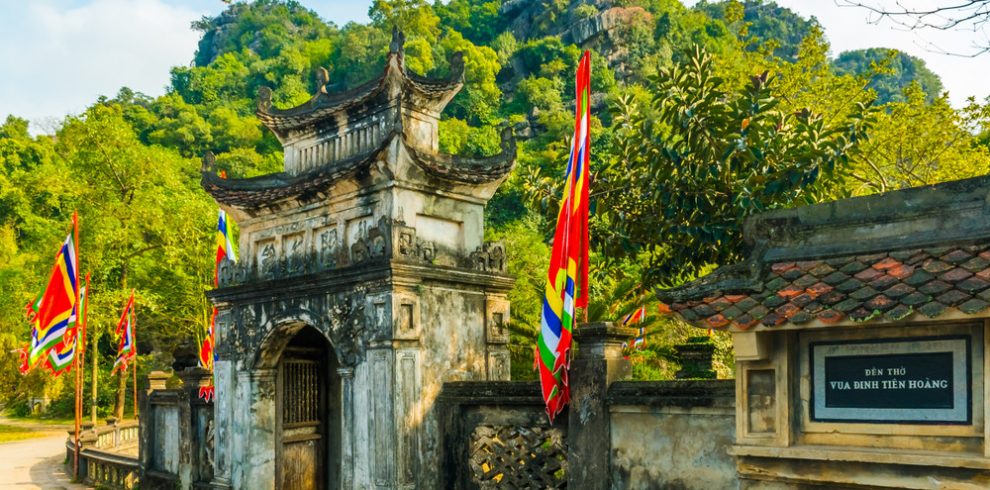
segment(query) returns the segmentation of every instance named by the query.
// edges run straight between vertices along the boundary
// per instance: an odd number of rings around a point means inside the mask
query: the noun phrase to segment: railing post
[[[630,362],[623,357],[622,344],[635,336],[636,330],[614,326],[611,322],[596,322],[579,325],[574,331],[574,338],[578,346],[569,374],[571,397],[569,405],[568,426],[567,478],[569,488],[585,490],[605,490],[610,488],[610,453],[611,440],[610,416],[606,397],[609,384],[628,376],[631,371]]]
[[[200,389],[209,385],[211,373],[200,367],[188,367],[177,373],[183,384],[183,388],[186,392],[180,411],[178,431],[180,435],[179,444],[180,451],[179,464],[179,476],[181,488],[192,488],[193,484],[200,479],[198,461],[201,454],[205,454],[202,447],[206,442],[199,437],[199,423],[194,405],[198,399]]]

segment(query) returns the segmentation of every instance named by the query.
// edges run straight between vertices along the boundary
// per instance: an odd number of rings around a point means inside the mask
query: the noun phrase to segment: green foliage
[[[903,102],[894,102],[887,105],[886,110],[877,115],[877,120],[869,141],[862,143],[860,153],[854,158],[844,187],[855,195],[869,194],[983,175],[990,172],[990,150],[974,136],[975,130],[990,121],[987,109],[972,102],[962,110],[953,110],[946,95],[941,95],[931,103],[927,103],[927,95],[918,83],[912,83],[903,92]]]
[[[37,293],[73,210],[81,212],[82,269],[93,273],[91,330],[98,340],[101,410],[109,410],[117,387],[108,372],[115,348],[110,330],[131,287],[139,297],[141,366],[164,369],[170,361],[168,351],[202,331],[206,307],[203,292],[210,282],[215,204],[199,187],[198,158],[208,150],[216,153],[218,167],[235,177],[250,177],[282,170],[281,144],[255,118],[255,95],[260,87],[271,87],[278,108],[302,104],[317,91],[315,72],[320,66],[330,70],[329,92],[349,89],[380,75],[394,25],[406,32],[405,63],[410,71],[429,76],[447,76],[452,54],[464,52],[465,86],[444,112],[439,129],[439,149],[452,154],[487,156],[499,153],[499,125],[522,128],[516,168],[486,209],[487,238],[505,240],[516,285],[510,294],[512,377],[532,380],[532,348],[539,323],[551,231],[573,128],[574,67],[584,48],[592,50],[592,240],[591,319],[614,320],[651,301],[650,285],[677,283],[739,258],[741,221],[758,211],[981,174],[990,169],[990,108],[974,102],[960,111],[949,106],[938,79],[918,60],[899,52],[872,50],[844,53],[833,63],[819,24],[767,1],[701,3],[690,9],[679,0],[622,0],[623,25],[581,47],[564,41],[573,24],[601,14],[597,6],[560,0],[533,1],[524,20],[501,14],[500,0],[376,0],[369,11],[371,24],[333,25],[293,0],[259,0],[232,3],[224,13],[194,23],[202,35],[192,66],[172,68],[169,92],[156,98],[122,88],[114,98],[100,98],[80,116],[67,118],[53,135],[30,136],[27,121],[10,116],[0,127],[0,294],[0,390],[9,406],[27,406],[27,399],[47,393],[62,408],[72,393],[42,373],[16,377],[17,356],[9,353],[27,340],[22,306]],[[630,351],[637,379],[670,379],[678,368],[672,347],[697,332],[682,323],[650,316],[645,350]],[[730,338],[715,334],[719,375],[732,376]],[[876,113],[866,108],[876,94],[881,105]]]
[[[775,2],[760,0],[747,0],[741,3],[734,0],[709,3],[704,0],[695,5],[695,9],[705,13],[715,19],[722,20],[735,27],[740,37],[750,50],[760,49],[771,53],[775,56],[790,61],[796,61],[800,44],[819,25],[815,19],[805,19],[787,8],[778,6]]]
[[[905,91],[911,84],[916,83],[925,96],[926,102],[933,103],[942,93],[943,87],[939,76],[927,68],[924,61],[896,49],[871,48],[843,52],[833,62],[835,69],[838,73],[847,73],[872,78],[869,87],[876,92],[878,103],[883,104],[891,102],[905,102],[907,99]]]
[[[614,158],[599,172],[598,187],[605,190],[597,205],[604,235],[602,248],[617,257],[629,255],[633,251],[647,251],[652,267],[647,276],[651,282],[660,282],[671,274],[693,273],[706,264],[726,264],[739,257],[741,224],[747,216],[760,211],[819,200],[839,168],[845,165],[857,142],[865,136],[867,109],[861,104],[843,119],[832,124],[807,110],[791,113],[780,111],[780,101],[774,90],[775,78],[765,73],[740,90],[727,87],[725,81],[713,75],[711,56],[697,48],[689,60],[648,79],[652,95],[647,104],[631,96],[621,96],[614,105],[616,130]]]

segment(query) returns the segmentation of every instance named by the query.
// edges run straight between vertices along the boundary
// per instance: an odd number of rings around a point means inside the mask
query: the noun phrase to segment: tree
[[[715,3],[709,3],[703,0],[693,8],[704,12],[712,18],[732,23],[741,21],[740,37],[748,43],[747,48],[754,51],[762,47],[777,57],[790,61],[796,61],[801,41],[811,34],[812,29],[819,27],[816,18],[806,19],[787,8],[778,6],[775,2],[759,0],[747,0],[741,3],[736,1],[723,1]],[[741,8],[741,15],[733,11]]]
[[[939,76],[927,68],[924,61],[895,49],[871,48],[843,52],[832,63],[839,75],[846,73],[870,78],[869,87],[877,93],[877,104],[885,104],[889,102],[903,102],[905,88],[916,82],[925,95],[926,101],[931,102],[941,95],[943,87]]]
[[[615,258],[646,253],[650,264],[646,282],[668,281],[682,274],[694,274],[706,264],[725,264],[737,259],[742,246],[741,225],[745,218],[759,211],[817,201],[827,194],[839,170],[845,166],[868,127],[869,109],[860,103],[844,117],[832,123],[809,111],[783,112],[774,88],[777,80],[767,73],[753,77],[744,89],[728,88],[723,80],[712,75],[712,57],[698,47],[685,63],[663,70],[648,80],[649,99],[643,102],[627,95],[618,98],[614,105],[616,132],[613,142],[614,152],[596,177],[599,247]]]
[[[869,141],[863,142],[849,169],[846,186],[855,195],[876,193],[983,175],[990,171],[990,149],[978,143],[974,130],[988,122],[986,109],[972,102],[960,112],[952,108],[946,95],[939,96],[935,101],[929,104],[925,93],[916,82],[904,89],[903,101],[889,104],[877,116]]]

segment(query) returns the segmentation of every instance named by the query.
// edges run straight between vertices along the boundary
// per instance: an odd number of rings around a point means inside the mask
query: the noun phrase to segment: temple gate
[[[308,102],[290,109],[275,108],[268,89],[261,90],[257,115],[284,145],[284,172],[246,179],[224,179],[217,176],[212,155],[205,156],[201,185],[240,226],[238,264],[224,262],[219,272],[220,287],[208,295],[219,310],[217,325],[214,486],[238,488],[423,488],[437,485],[440,455],[435,400],[444,381],[509,379],[507,293],[513,281],[506,273],[505,250],[499,243],[483,243],[483,208],[514,165],[515,147],[510,132],[503,132],[501,155],[480,159],[452,157],[438,153],[438,121],[441,111],[462,87],[463,59],[455,54],[447,79],[430,79],[408,72],[404,66],[401,33],[394,34],[382,75],[348,92],[329,94],[327,71],[320,71],[318,91]]]

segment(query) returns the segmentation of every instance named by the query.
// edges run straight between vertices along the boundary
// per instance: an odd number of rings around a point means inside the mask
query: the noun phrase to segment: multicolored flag
[[[622,326],[630,326],[641,322],[645,319],[646,313],[646,307],[642,306],[633,312],[625,316],[622,322]]]
[[[63,338],[63,340],[53,347],[49,352],[48,358],[44,365],[50,372],[53,376],[57,377],[62,374],[71,370],[79,341],[80,332],[75,319],[81,317],[80,312],[84,312],[86,303],[88,299],[87,286],[80,287],[79,300],[71,327]]]
[[[567,373],[576,308],[587,308],[589,178],[590,146],[590,54],[586,50],[580,61],[576,77],[576,124],[566,171],[563,194],[555,232],[542,312],[541,328],[537,343],[540,380],[547,413],[551,422],[569,401],[569,389]]]
[[[26,372],[43,360],[47,361],[51,350],[59,345],[64,353],[64,347],[74,341],[77,306],[79,299],[78,256],[77,240],[78,232],[78,215],[74,213],[72,219],[72,229],[55,256],[55,262],[45,288],[32,303],[28,305],[28,318],[32,323],[31,340],[27,350],[27,362],[22,364],[22,372]]]
[[[134,333],[134,293],[132,291],[115,331],[116,335],[120,337],[117,356],[111,374],[115,374],[118,369],[126,370],[128,363],[135,358],[136,352]]]
[[[636,324],[642,324],[646,317],[646,306],[641,306],[640,308],[625,316],[621,324],[626,327],[630,327]],[[645,328],[641,325],[639,326],[637,335],[633,340],[632,347],[640,349],[645,346]]]
[[[225,258],[236,263],[237,259],[235,251],[230,238],[229,221],[225,211],[220,210],[218,222],[216,239],[217,243],[215,277],[215,286],[219,284],[218,279],[219,265]]]
[[[199,354],[199,365],[212,373],[215,359],[214,342],[214,330],[217,313],[217,309],[213,307],[206,335],[203,340]],[[211,380],[210,386],[201,387],[199,393],[199,398],[209,402],[215,398],[214,387]]]

